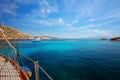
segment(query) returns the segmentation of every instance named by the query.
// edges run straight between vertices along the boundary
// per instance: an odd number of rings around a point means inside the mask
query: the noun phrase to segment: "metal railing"
[[[18,52],[17,50],[10,42],[6,37],[6,36],[1,28],[0,27],[0,32],[1,32],[3,37],[4,37],[6,43],[13,51],[15,53],[11,55],[14,55],[14,59],[16,62],[18,66],[19,62],[18,64],[18,59],[19,57],[17,56],[22,56],[26,59],[33,63],[34,65],[35,79],[33,80],[39,80],[39,70],[40,70],[46,75],[49,80],[53,80],[53,79],[43,68],[39,65],[38,61],[36,61]]]

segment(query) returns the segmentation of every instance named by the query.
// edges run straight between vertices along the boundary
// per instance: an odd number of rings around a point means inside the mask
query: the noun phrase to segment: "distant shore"
[[[112,41],[120,41],[120,37],[115,37],[113,38],[109,39]]]

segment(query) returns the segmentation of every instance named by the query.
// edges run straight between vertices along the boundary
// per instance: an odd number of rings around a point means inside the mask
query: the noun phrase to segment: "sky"
[[[15,6],[13,0],[0,0],[0,17],[2,17],[3,23],[0,20],[0,24],[2,24],[13,27],[21,31],[34,35],[41,35],[52,36],[62,38],[83,38],[102,37],[109,37],[120,36],[120,0],[15,0]],[[15,26],[14,23],[14,14],[15,16]]]

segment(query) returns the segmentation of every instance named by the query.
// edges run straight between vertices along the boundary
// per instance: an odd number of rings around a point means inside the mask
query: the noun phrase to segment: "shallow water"
[[[99,40],[71,40],[64,40],[62,41],[44,41],[40,42],[24,41],[18,41],[17,44],[18,48],[21,52],[22,54],[26,55],[31,58],[35,60],[38,60],[41,66],[52,76],[54,80],[120,80],[120,42],[105,41]],[[24,64],[28,66],[31,64],[27,62],[29,61],[24,60]],[[44,76],[41,75],[41,80],[46,80],[44,77]],[[32,68],[31,65],[30,67]],[[32,78],[33,79],[34,75]]]

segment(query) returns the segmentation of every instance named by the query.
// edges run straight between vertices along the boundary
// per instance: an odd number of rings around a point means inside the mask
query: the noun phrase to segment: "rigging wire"
[[[15,0],[14,1],[14,16],[13,14],[14,21],[13,22],[15,28],[16,26],[16,4]],[[13,41],[14,39],[13,44],[15,48],[16,40],[16,33],[14,31],[14,37]]]
[[[9,46],[10,47],[13,49],[15,55],[17,56],[18,52],[16,48],[15,47],[15,40],[14,42],[14,46],[10,43],[6,36],[0,26],[0,32],[2,33],[3,37]],[[51,80],[53,80],[51,76],[38,64],[38,66],[43,73]],[[15,26],[16,22],[16,17],[15,10],[16,8],[15,3],[16,5],[15,0],[14,1],[14,28],[16,25]],[[37,62],[32,59],[28,57],[21,54],[18,55],[21,55],[27,59],[34,63],[35,63]],[[4,24],[1,13],[0,15],[2,26]],[[17,59],[15,58],[14,56],[15,60]],[[17,65],[18,65],[18,64],[17,63]]]
[[[9,47],[10,46],[13,50],[15,55],[17,54],[17,49],[16,51],[15,46],[14,48],[12,44],[11,46],[11,44],[8,40],[1,27],[0,26],[0,31],[3,36],[3,37],[7,43]],[[2,27],[4,24],[3,17],[2,19],[2,14],[0,12],[0,18],[2,26],[1,24]],[[14,55],[14,59],[15,61],[15,57]],[[10,54],[9,53],[9,55],[10,55]]]
[[[11,44],[6,37],[4,33],[0,27],[0,32],[1,32],[5,40],[8,44],[14,51],[15,55],[17,54],[17,50],[12,46],[14,45],[11,45]]]

